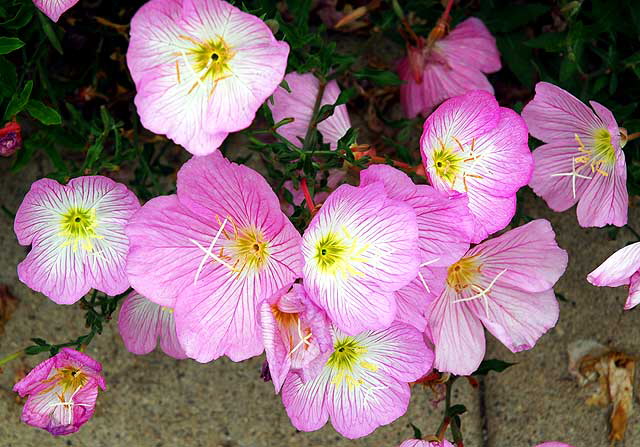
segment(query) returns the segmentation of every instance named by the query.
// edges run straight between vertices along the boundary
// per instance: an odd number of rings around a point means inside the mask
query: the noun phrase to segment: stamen
[[[489,296],[487,295],[496,282],[508,269],[504,269],[495,276],[488,286],[484,289],[474,284],[470,285],[473,289],[480,292],[470,297],[462,298],[452,301],[455,303],[472,301],[479,298],[483,299],[485,310],[487,317],[489,316],[488,307],[488,302]]]

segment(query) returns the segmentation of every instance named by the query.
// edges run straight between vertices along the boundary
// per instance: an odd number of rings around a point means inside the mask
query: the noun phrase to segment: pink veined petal
[[[442,49],[446,54],[448,59],[456,59],[471,67],[473,67],[485,73],[492,73],[501,70],[500,55],[497,48],[495,39],[481,20],[474,17],[471,17],[461,22],[444,38],[436,42],[436,46]]]
[[[375,183],[366,187],[356,188],[349,185],[342,185],[332,193],[307,229],[303,238],[302,252],[305,259],[304,273],[305,285],[311,297],[329,316],[340,329],[350,334],[356,334],[366,329],[380,329],[388,327],[394,319],[396,307],[392,292],[406,285],[415,277],[419,263],[417,242],[418,234],[415,213],[407,204],[386,198],[383,183]],[[319,247],[330,235],[346,247],[336,264],[325,270],[318,260]]]
[[[273,95],[273,104],[269,104],[273,115],[274,121],[278,122],[286,118],[294,118],[293,122],[279,127],[277,132],[294,144],[300,147],[307,132],[319,91],[319,81],[312,73],[300,74],[293,72],[286,75],[285,79],[291,92],[286,91],[283,87],[279,87]],[[347,110],[345,104],[335,107],[333,115],[318,124],[318,129],[322,135],[324,143],[329,143],[332,150],[337,149],[337,142],[351,126]],[[333,80],[326,84],[320,105],[334,104],[340,93],[337,81]]]
[[[617,251],[608,258],[598,267],[588,275],[587,280],[592,284],[596,286],[601,286],[616,287],[629,284],[630,279],[636,272],[640,271],[640,242],[628,245]]]
[[[452,136],[456,138],[464,145],[470,144],[473,138],[476,138],[489,132],[495,128],[499,121],[501,113],[499,106],[493,95],[487,92],[476,90],[463,95],[452,98],[443,103],[434,113],[429,116],[425,122],[420,145],[423,158],[427,158],[434,150],[441,149],[440,141],[446,143],[450,142]]]
[[[500,283],[529,292],[542,292],[551,288],[562,275],[566,269],[568,258],[566,251],[560,248],[555,241],[555,234],[549,222],[543,219],[538,219],[511,230],[497,237],[488,240],[476,246],[469,251],[466,257],[479,255],[483,266],[481,271],[483,275],[490,280],[500,274]]]
[[[405,56],[399,63],[397,69],[400,79],[405,82],[400,87],[400,98],[404,114],[407,118],[412,119],[419,115],[422,111],[429,112],[433,106],[429,106],[423,99],[423,88],[422,83],[417,83],[412,75],[408,59]]]
[[[429,317],[428,324],[431,330],[433,340],[435,347],[435,360],[434,367],[443,372],[450,372],[457,375],[469,375],[477,369],[484,357],[485,351],[485,336],[481,321],[474,313],[466,302],[455,302],[458,298],[455,292],[447,287],[440,297],[429,305],[428,311]]]
[[[529,182],[533,169],[533,158],[528,146],[528,135],[527,128],[522,118],[512,110],[500,107],[500,118],[496,127],[489,132],[476,139],[474,146],[474,151],[478,159],[471,162],[470,172],[482,178],[472,177],[468,179],[469,187],[497,197],[507,197],[515,193],[520,187],[524,186]]]
[[[509,223],[515,214],[516,208],[516,195],[514,194],[508,197],[497,197],[484,193],[470,185],[468,196],[469,198],[469,209],[474,225],[474,231],[471,237],[471,242],[476,244],[484,240],[490,235],[505,228]]]
[[[545,442],[536,446],[537,447],[574,447],[568,444],[559,442],[555,442],[551,441],[552,442]]]
[[[35,6],[51,19],[52,21],[57,22],[62,14],[76,4],[79,0],[33,0]]]
[[[584,168],[573,160],[578,156],[576,139],[574,139],[555,142],[542,145],[533,151],[534,169],[529,185],[538,196],[542,197],[552,210],[561,212],[571,208],[582,196],[590,180],[572,175],[574,171],[579,175],[592,178],[593,175],[588,168]],[[575,183],[575,197],[574,194],[574,181]]]
[[[605,176],[597,172],[592,174],[593,178],[586,187],[577,207],[578,224],[583,227],[602,227],[609,224],[621,227],[626,225],[628,217],[628,194],[626,184],[627,172],[624,153],[617,150],[615,167]]]
[[[328,386],[327,404],[332,424],[337,432],[350,439],[354,439],[366,436],[372,433],[377,427],[389,424],[406,413],[410,398],[410,390],[408,384],[367,371],[360,376],[364,382],[359,386],[350,387],[344,383],[338,386]],[[365,389],[372,390],[368,395]]]
[[[429,305],[442,294],[446,286],[447,268],[441,267],[432,267],[426,266],[420,268],[420,276],[417,277],[408,285],[395,292],[397,307],[396,319],[412,326],[423,332],[427,330],[428,313]]]
[[[280,391],[291,366],[291,359],[284,344],[281,339],[277,322],[271,308],[271,304],[266,301],[261,304],[260,311],[260,319],[262,330],[263,341],[270,374],[277,394]]]
[[[160,347],[164,353],[174,358],[179,359],[187,358],[187,356],[179,341],[176,328],[176,324],[173,309],[163,307],[160,312],[159,323],[159,329]]]
[[[231,131],[237,131],[248,127],[254,119],[256,111],[265,100],[272,94],[284,77],[289,50],[289,46],[283,42],[279,42],[274,39],[273,43],[238,49],[238,53],[230,62],[231,77],[220,81],[214,90],[209,103],[207,118],[204,122],[204,127],[208,132]]]
[[[118,320],[118,325],[121,336],[128,351],[140,355],[149,353],[154,350],[157,344],[160,329],[158,325],[159,317],[161,310],[160,306],[145,298],[133,290],[124,300],[119,313]]]
[[[428,441],[412,439],[411,440],[407,440],[402,443],[399,447],[455,447],[453,444],[446,440],[441,441],[443,442],[433,441]]]
[[[637,272],[631,277],[630,284],[629,294],[624,307],[625,310],[629,310],[636,306],[640,301],[640,272]]]
[[[215,230],[209,227],[196,215],[190,212],[188,208],[181,205],[176,195],[154,197],[137,212],[126,227],[126,232],[130,240],[131,245],[127,260],[127,274],[132,287],[150,300],[160,305],[171,307],[175,305],[176,298],[186,286],[194,281],[195,273],[204,253],[188,239],[194,239],[205,245],[215,234]]]
[[[586,142],[592,140],[592,131],[597,128],[606,127],[590,108],[568,92],[555,85],[545,82],[540,82],[535,86],[536,93],[533,100],[528,103],[522,111],[522,115],[532,136],[544,142],[551,143],[561,140],[575,140],[576,133]]]
[[[439,192],[429,185],[415,185],[407,175],[398,169],[385,165],[374,165],[360,172],[360,187],[365,186],[379,181],[383,183],[387,194],[391,199],[402,200],[413,208],[416,214],[419,234],[419,245],[423,262],[433,266],[447,266],[460,258],[468,250],[470,237],[473,233],[473,224],[468,209],[468,204],[466,196],[462,194],[447,195]]]
[[[513,352],[531,349],[539,338],[556,324],[559,314],[559,306],[553,289],[540,292],[528,292],[501,284],[499,280],[490,290],[487,308],[489,312],[488,316],[481,299],[468,303],[471,310],[483,323],[486,328],[508,348]],[[480,287],[485,287],[489,285],[488,281]]]
[[[290,373],[284,383],[282,390],[282,398],[283,404],[293,426],[297,429],[303,431],[314,431],[319,429],[325,425],[329,419],[329,413],[326,402],[327,389],[331,378],[331,371],[325,369],[316,379],[304,383],[298,374]]]
[[[620,151],[620,130],[613,114],[610,110],[594,100],[589,102],[599,118],[603,122],[610,134],[611,142],[617,153]]]

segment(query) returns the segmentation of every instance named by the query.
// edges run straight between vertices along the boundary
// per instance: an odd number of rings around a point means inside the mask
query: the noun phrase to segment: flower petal
[[[461,22],[444,38],[436,42],[436,46],[442,49],[448,57],[448,59],[457,59],[463,62],[464,64],[477,69],[485,73],[492,73],[501,70],[500,55],[496,45],[496,41],[484,24],[479,18],[471,17]]]
[[[53,21],[57,22],[62,14],[76,4],[79,0],[33,0],[34,5],[39,9]]]
[[[597,268],[588,275],[587,280],[592,284],[596,286],[601,286],[616,287],[629,284],[631,278],[636,272],[640,271],[640,242],[628,245],[617,251],[608,258]]]
[[[629,293],[628,297],[625,303],[624,309],[629,310],[636,306],[640,301],[640,272],[637,272],[631,277]]]

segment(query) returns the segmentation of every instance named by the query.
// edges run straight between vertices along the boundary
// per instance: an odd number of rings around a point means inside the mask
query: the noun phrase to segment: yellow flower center
[[[337,340],[334,344],[334,351],[329,358],[326,365],[336,373],[330,383],[336,386],[346,383],[350,389],[363,385],[365,383],[363,379],[358,376],[358,371],[353,370],[359,367],[375,373],[378,369],[378,366],[363,359],[363,356],[367,353],[367,349],[353,337],[348,336]]]
[[[453,149],[446,144],[442,140],[438,139],[439,148],[433,151],[432,157],[433,161],[433,167],[438,177],[448,184],[451,189],[468,192],[467,177],[471,177],[481,179],[480,175],[472,173],[473,168],[476,162],[482,157],[475,152],[475,139],[472,140],[468,148],[465,148],[458,138],[451,136],[452,144],[458,149]]]
[[[616,157],[615,149],[611,141],[611,134],[606,128],[598,128],[593,133],[593,149],[587,149],[578,134],[575,134],[575,138],[578,143],[578,150],[582,155],[575,158],[575,162],[580,163],[584,166],[589,166],[592,173],[598,173],[604,176],[608,176],[612,167],[615,165]]]
[[[75,392],[78,389],[85,385],[88,381],[87,375],[78,368],[70,366],[69,367],[63,368],[58,369],[57,377],[59,377],[59,383],[63,389],[63,393],[67,391]]]
[[[205,41],[200,41],[192,37],[183,35],[179,37],[193,44],[193,47],[186,51],[181,50],[174,55],[176,56],[175,65],[177,82],[181,83],[184,76],[186,74],[189,79],[195,78],[195,82],[188,92],[191,93],[198,85],[204,86],[206,82],[206,88],[211,88],[211,95],[218,81],[227,78],[232,75],[229,63],[233,59],[235,52],[222,37]],[[186,68],[187,73],[183,73]],[[211,84],[206,81],[212,81]]]
[[[360,256],[369,249],[369,244],[360,244],[357,237],[352,236],[344,225],[341,233],[332,231],[326,234],[316,242],[313,257],[319,270],[323,273],[331,275],[336,275],[340,274],[346,279],[349,275],[356,276],[363,274],[354,267],[353,263],[368,263],[372,260]]]
[[[463,158],[446,147],[443,147],[433,152],[433,165],[437,175],[448,183],[452,185],[454,184],[457,177],[461,170],[461,165]]]
[[[236,258],[236,263],[241,265],[241,269],[245,267],[256,270],[261,269],[266,263],[269,256],[268,244],[264,239],[262,232],[256,228],[248,227],[250,228],[241,229],[237,231],[235,240],[229,245]]]
[[[84,249],[88,251],[93,251],[92,239],[100,239],[104,238],[96,233],[97,225],[96,209],[85,209],[77,207],[72,207],[62,217],[60,221],[60,233],[66,240],[62,246],[73,245],[73,250],[76,251],[79,245]]]
[[[474,284],[480,278],[480,270],[481,264],[475,255],[470,257],[463,258],[449,267],[447,277],[447,284],[458,292],[459,292]]]

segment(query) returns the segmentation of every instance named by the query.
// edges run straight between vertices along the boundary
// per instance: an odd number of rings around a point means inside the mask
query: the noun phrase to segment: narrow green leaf
[[[37,120],[46,125],[58,125],[62,122],[60,114],[54,109],[37,100],[30,99],[27,103],[25,108],[33,118]]]
[[[21,92],[15,92],[10,101],[5,112],[4,116],[5,120],[9,119],[23,110],[28,102],[30,98],[31,93],[33,86],[33,81],[28,81]]]
[[[465,406],[461,404],[457,404],[452,406],[448,409],[448,410],[446,414],[448,417],[452,418],[459,415],[464,414],[467,410]]]
[[[550,33],[545,33],[535,38],[528,40],[524,42],[525,45],[534,48],[539,48],[549,52],[559,52],[565,49],[567,36],[566,33],[552,32],[548,32]]]
[[[48,350],[50,349],[48,345],[44,346],[34,345],[35,346],[30,346],[25,349],[25,353],[28,355],[35,355]]]
[[[420,429],[412,423],[410,423],[410,425],[413,430],[413,435],[414,439],[422,439],[422,433]]]
[[[64,54],[63,51],[62,46],[54,28],[53,29],[52,23],[42,12],[38,11],[38,18],[41,25],[44,33],[52,45],[58,52],[60,55]]]
[[[0,37],[0,55],[7,54],[16,50],[24,46],[24,42],[18,38],[12,37]]]
[[[374,68],[366,67],[358,72],[354,72],[353,75],[356,79],[367,79],[380,86],[397,86],[403,84],[403,81],[399,78],[397,74],[393,72],[385,70],[379,70]]]
[[[497,359],[488,359],[483,361],[475,372],[471,374],[475,376],[488,374],[490,371],[501,372],[516,364],[507,362]]]

